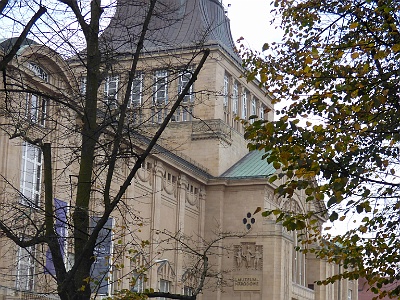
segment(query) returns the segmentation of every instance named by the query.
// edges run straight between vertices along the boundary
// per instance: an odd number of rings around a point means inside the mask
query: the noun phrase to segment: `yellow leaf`
[[[358,27],[358,23],[356,22],[352,22],[354,23],[351,23],[349,27],[350,29],[354,29]]]
[[[360,124],[356,123],[355,122],[354,127],[356,130],[360,130],[361,128]]]
[[[392,51],[396,53],[400,51],[400,43],[393,45],[391,49],[392,49]]]
[[[355,52],[351,54],[352,59],[355,59],[359,57],[359,53],[357,52]]]

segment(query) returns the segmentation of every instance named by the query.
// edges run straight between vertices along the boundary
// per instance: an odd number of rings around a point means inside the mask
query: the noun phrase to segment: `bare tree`
[[[132,124],[132,90],[145,41],[149,40],[148,33],[152,18],[167,18],[169,12],[178,9],[170,6],[168,1],[139,1],[135,4],[141,7],[141,16],[137,19],[138,35],[127,41],[134,45],[132,53],[121,53],[111,46],[118,44],[115,40],[107,40],[107,31],[102,35],[102,14],[109,6],[102,6],[101,0],[93,0],[86,6],[75,0],[50,1],[51,9],[35,3],[29,9],[38,7],[37,12],[28,23],[18,39],[13,42],[9,51],[5,54],[0,66],[3,73],[1,89],[1,130],[13,141],[22,146],[23,155],[32,160],[40,160],[40,164],[30,166],[36,181],[43,167],[44,181],[43,192],[31,178],[24,190],[18,188],[13,178],[2,177],[4,211],[0,217],[0,233],[10,240],[46,267],[45,262],[32,254],[40,248],[52,258],[54,273],[49,275],[55,280],[57,293],[61,299],[89,299],[97,288],[92,276],[92,266],[96,259],[100,239],[105,239],[103,230],[110,231],[107,222],[120,205],[135,175],[150,154],[175,112],[189,92],[209,53],[208,49],[192,51],[186,66],[196,66],[191,69],[186,68],[187,82],[172,103],[164,104],[162,122],[146,131],[143,123],[160,112],[150,112],[140,123]],[[26,40],[29,30],[36,41],[42,38],[59,41],[58,49],[61,53],[66,44],[74,54],[67,63],[54,51],[35,42]],[[75,257],[74,261],[69,267],[64,261],[64,237],[56,229],[60,222],[66,226]],[[56,207],[54,203],[55,188],[60,193],[70,193],[74,200],[66,207]],[[104,81],[110,90],[112,77],[117,72],[124,72],[125,82],[113,92],[102,90]],[[75,27],[80,29],[79,34],[84,40],[84,47],[74,47],[67,31]],[[51,81],[48,72],[36,62],[45,61],[50,56],[60,63],[56,69],[48,62],[48,70],[52,71]],[[31,48],[25,54],[13,59],[23,43]],[[33,23],[47,11],[45,22],[36,25],[36,30],[32,32]],[[126,57],[123,67],[117,65],[117,58]],[[60,23],[60,12],[71,17]],[[60,211],[69,210],[68,217],[60,217]],[[44,203],[39,202],[40,193],[44,193]],[[157,93],[160,88],[152,86],[153,93]],[[123,164],[126,168],[125,172],[119,171]],[[124,95],[117,98],[116,91]],[[72,20],[74,25],[65,25]]]

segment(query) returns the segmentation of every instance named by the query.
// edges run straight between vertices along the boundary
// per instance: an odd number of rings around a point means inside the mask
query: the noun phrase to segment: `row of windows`
[[[233,115],[238,116],[243,119],[247,119],[250,115],[258,115],[259,119],[264,119],[264,115],[265,107],[255,96],[251,97],[250,92],[246,89],[244,87],[240,87],[238,82],[235,80],[231,80],[231,77],[226,73],[224,77],[223,94],[223,104],[224,110],[229,114],[231,111]],[[241,89],[241,93],[239,92]]]
[[[169,101],[169,83],[170,85],[169,72],[166,70],[156,70],[153,75],[152,96],[153,101],[152,105],[162,107],[168,105]],[[142,72],[138,72],[136,76],[133,80],[130,95],[129,107],[134,108],[138,108],[142,106],[145,93],[144,86],[144,75]],[[109,76],[105,79],[104,86],[104,95],[106,103],[110,106],[117,106],[119,97],[118,94],[121,88],[120,85],[120,78],[117,74],[116,76]],[[191,77],[191,70],[184,70],[179,73],[177,84],[177,93],[180,94],[184,89],[188,83]],[[193,88],[193,84],[185,95],[182,103],[188,104],[194,102]],[[86,92],[87,77],[81,77],[80,82],[81,94],[87,93]]]

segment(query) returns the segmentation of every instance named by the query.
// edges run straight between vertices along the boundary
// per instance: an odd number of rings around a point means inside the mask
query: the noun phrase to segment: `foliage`
[[[273,122],[258,120],[247,124],[247,137],[250,141],[249,149],[264,149],[270,153],[266,159],[281,171],[270,178],[271,182],[283,178],[288,179],[280,184],[276,191],[281,196],[290,197],[298,190],[304,190],[308,201],[326,201],[329,211],[329,221],[348,220],[354,212],[360,221],[355,229],[336,237],[326,236],[332,243],[325,243],[321,249],[314,249],[318,255],[343,264],[346,269],[340,277],[349,278],[366,277],[376,293],[389,294],[395,297],[400,294],[400,287],[386,293],[381,287],[400,279],[400,241],[398,236],[400,212],[399,188],[400,92],[400,32],[399,1],[395,0],[340,0],[273,1],[275,20],[280,20],[280,27],[284,33],[282,43],[265,44],[262,54],[240,47],[248,72],[247,79],[260,78],[260,84],[269,90],[281,108],[276,111],[277,120]],[[287,223],[295,229],[295,221]],[[336,277],[322,283],[340,279]]]

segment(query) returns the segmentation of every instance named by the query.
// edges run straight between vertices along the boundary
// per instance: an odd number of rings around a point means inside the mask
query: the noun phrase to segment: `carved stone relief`
[[[237,270],[245,269],[256,270],[262,270],[263,266],[263,245],[257,245],[254,243],[242,243],[239,245],[234,245],[234,265]]]

